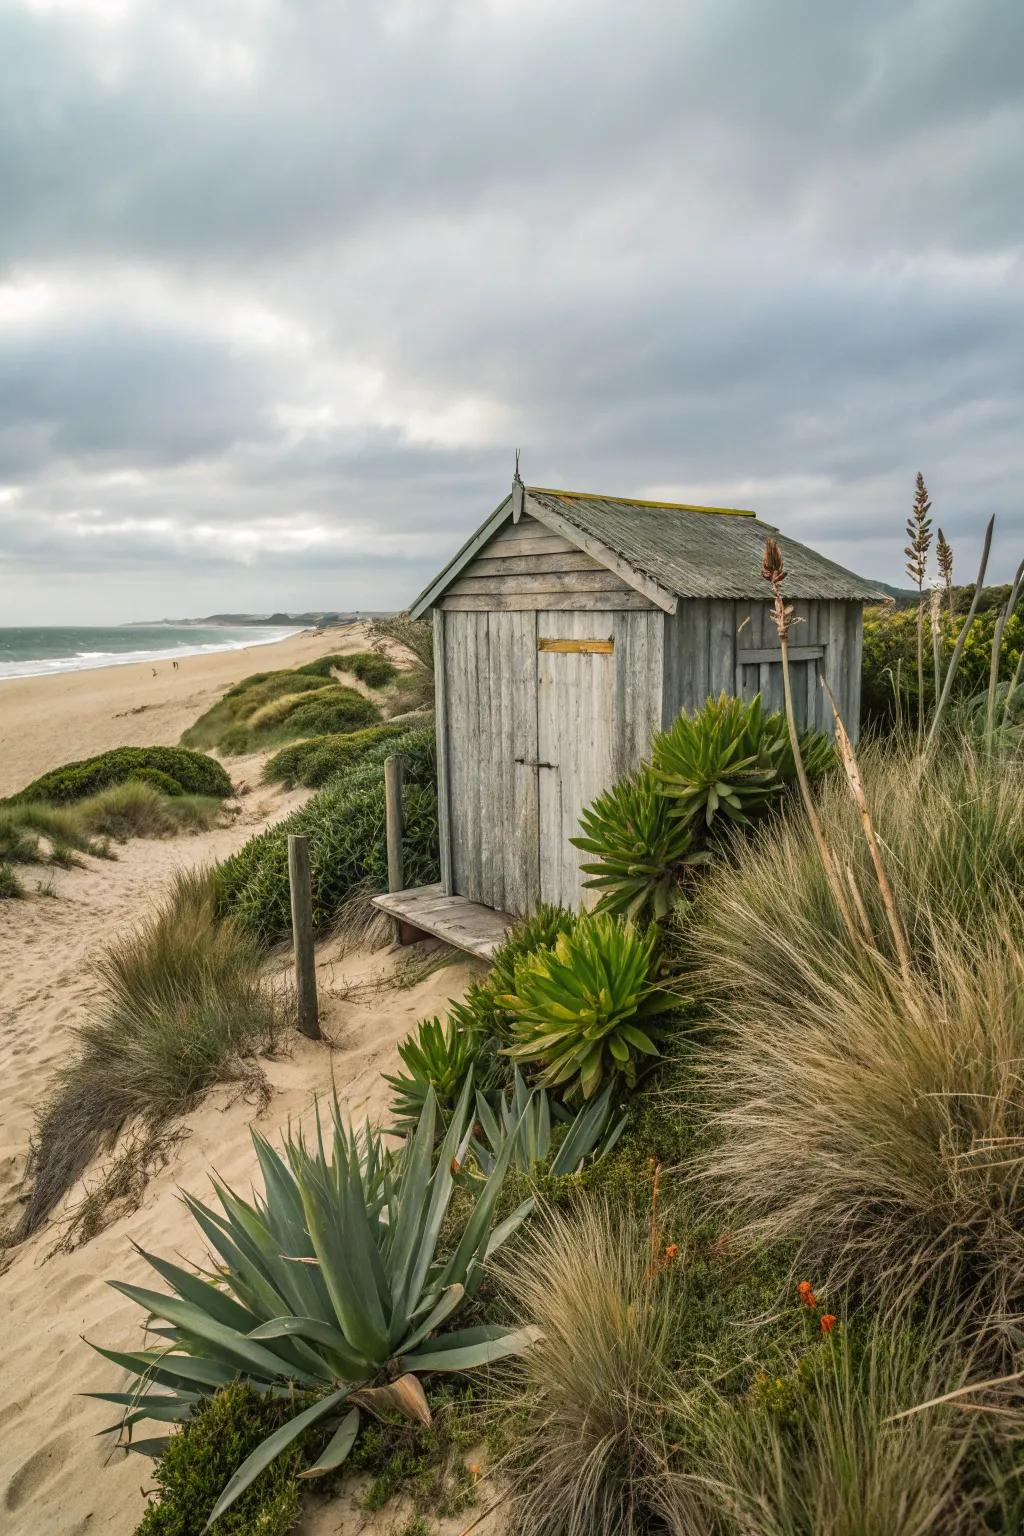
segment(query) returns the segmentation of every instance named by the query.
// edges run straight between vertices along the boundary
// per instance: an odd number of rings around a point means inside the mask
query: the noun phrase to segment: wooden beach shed
[[[586,858],[569,842],[589,801],[646,757],[652,736],[684,710],[694,710],[723,690],[749,699],[759,691],[769,709],[783,705],[780,652],[760,571],[766,534],[778,537],[788,573],[784,589],[799,619],[791,634],[792,673],[799,724],[831,730],[831,714],[819,682],[825,677],[853,736],[859,716],[863,603],[879,599],[871,584],[746,512],[524,486],[520,481],[411,606],[414,617],[433,613],[437,712],[441,885],[421,894],[450,916],[473,905],[501,914],[525,915],[542,900],[575,907],[585,898],[578,865]],[[442,931],[411,904],[387,897],[379,903],[421,927]]]

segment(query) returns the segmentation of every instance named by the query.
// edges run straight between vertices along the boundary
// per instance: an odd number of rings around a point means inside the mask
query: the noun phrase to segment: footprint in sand
[[[7,1485],[4,1497],[4,1507],[11,1512],[16,1511],[36,1495],[59,1471],[74,1444],[75,1436],[68,1431],[53,1437],[32,1454],[14,1473]]]

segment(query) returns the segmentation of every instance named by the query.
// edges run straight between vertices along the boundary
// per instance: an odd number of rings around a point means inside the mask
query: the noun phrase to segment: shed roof
[[[780,544],[787,574],[784,589],[788,599],[823,599],[870,602],[882,600],[886,595],[868,581],[786,535],[746,510],[687,505],[527,486],[523,509],[601,559],[605,556],[622,577],[667,609],[678,598],[766,600],[767,588],[760,574],[765,538],[772,534]],[[512,516],[512,496],[506,499],[411,606],[414,616],[427,610],[494,533]]]

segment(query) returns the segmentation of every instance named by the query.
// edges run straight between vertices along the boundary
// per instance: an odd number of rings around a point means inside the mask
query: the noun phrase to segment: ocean
[[[134,662],[168,663],[172,659],[271,643],[298,632],[298,627],[280,627],[213,625],[135,625],[103,627],[77,626],[0,628],[0,679],[65,673]]]

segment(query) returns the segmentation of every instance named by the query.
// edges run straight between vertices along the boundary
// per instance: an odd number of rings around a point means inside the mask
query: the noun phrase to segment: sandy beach
[[[145,1507],[151,1463],[114,1447],[114,1437],[96,1435],[112,1421],[111,1407],[78,1394],[117,1387],[118,1372],[83,1344],[82,1335],[113,1348],[140,1345],[142,1313],[105,1284],[115,1278],[149,1284],[150,1274],[129,1240],[156,1252],[202,1260],[203,1241],[177,1194],[181,1187],[205,1195],[210,1167],[244,1190],[257,1170],[248,1131],[253,1117],[270,1137],[337,1085],[340,1098],[355,1118],[386,1116],[388,1090],[380,1075],[397,1064],[396,1046],[417,1019],[443,1010],[448,998],[460,996],[479,966],[448,951],[440,968],[436,945],[342,955],[335,940],[318,948],[319,989],[326,1042],[316,1044],[290,1033],[264,1067],[272,1094],[262,1111],[234,1085],[217,1087],[188,1118],[137,1208],[126,1209],[98,1235],[69,1253],[59,1247],[64,1217],[101,1175],[107,1159],[99,1158],[45,1226],[29,1241],[0,1255],[0,1350],[9,1391],[0,1410],[0,1529],[9,1536],[132,1536]],[[164,841],[134,841],[119,848],[116,862],[87,858],[83,868],[45,871],[46,894],[4,903],[0,923],[0,1228],[17,1219],[33,1119],[57,1068],[74,1049],[74,1028],[86,1019],[97,991],[92,967],[106,944],[159,902],[176,871],[222,859],[306,798],[308,791],[258,787],[262,756],[227,760],[232,779],[247,786],[220,828]],[[21,680],[1,686],[4,786],[8,791],[48,767],[120,743],[170,742],[227,686],[248,673],[365,646],[368,633],[360,626],[325,636],[301,635],[269,647],[184,660],[179,669],[125,666],[68,676]],[[338,1498],[311,1502],[300,1529],[307,1536],[339,1536],[392,1531],[408,1513],[399,1502],[370,1517],[358,1505],[358,1486],[347,1484]],[[416,966],[421,978],[397,988],[386,981],[396,967]],[[287,984],[290,968],[287,954],[268,961],[268,971]],[[467,1515],[435,1528],[455,1534],[473,1517]]]
[[[11,794],[51,767],[121,745],[174,745],[183,731],[230,686],[254,672],[300,665],[332,651],[349,652],[367,648],[370,627],[359,622],[320,633],[302,632],[281,641],[222,652],[181,658],[175,671],[169,661],[121,665],[58,675],[0,680],[0,796]]]

